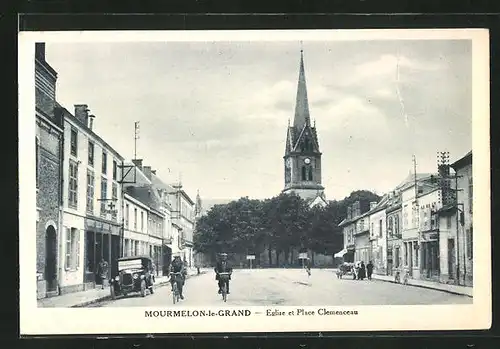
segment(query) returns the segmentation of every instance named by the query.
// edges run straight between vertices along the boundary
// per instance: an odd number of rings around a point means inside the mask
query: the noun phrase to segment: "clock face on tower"
[[[309,158],[305,158],[304,161],[304,163],[308,165],[309,163],[310,165],[311,160]]]

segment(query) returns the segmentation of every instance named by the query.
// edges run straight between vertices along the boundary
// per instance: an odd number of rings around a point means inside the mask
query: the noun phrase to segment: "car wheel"
[[[145,297],[146,295],[146,284],[145,280],[143,280],[142,279],[141,284],[140,288],[141,286],[140,292],[142,297]]]
[[[114,290],[114,285],[111,285],[110,288],[111,299],[113,300],[116,299],[115,288]]]

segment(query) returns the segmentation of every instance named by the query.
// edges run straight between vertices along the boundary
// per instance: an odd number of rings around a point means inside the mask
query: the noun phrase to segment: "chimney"
[[[39,42],[35,43],[35,58],[41,61],[45,61],[45,43],[37,43]]]
[[[84,104],[78,104],[74,106],[75,110],[75,117],[82,123],[86,126],[88,126],[88,120],[89,116],[88,111],[89,113],[88,105]]]
[[[136,167],[138,167],[141,171],[142,169],[142,165],[143,159],[133,159],[132,161]]]
[[[88,121],[88,125],[87,125],[90,130],[93,130],[93,124],[95,116],[96,115],[89,115]]]
[[[351,206],[348,206],[347,209],[347,218],[348,220],[352,218],[352,210]]]
[[[151,166],[144,166],[143,169],[143,171],[147,178],[151,180],[151,172],[152,174]]]
[[[374,209],[376,207],[377,203],[376,201],[372,201],[371,203],[370,201],[370,210]]]

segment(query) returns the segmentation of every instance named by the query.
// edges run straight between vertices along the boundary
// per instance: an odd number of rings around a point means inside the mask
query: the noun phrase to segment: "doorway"
[[[52,292],[57,290],[57,234],[55,229],[51,224],[46,231],[46,249],[45,274],[45,278],[47,285],[47,292]]]

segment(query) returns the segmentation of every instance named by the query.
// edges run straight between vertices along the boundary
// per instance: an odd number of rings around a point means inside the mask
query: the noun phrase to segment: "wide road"
[[[191,277],[187,280],[184,294],[185,298],[179,305],[194,306],[205,305],[250,306],[262,306],[281,305],[285,306],[360,305],[421,305],[444,304],[472,304],[472,298],[439,291],[375,280],[356,281],[350,278],[338,279],[332,270],[313,269],[310,278],[303,269],[256,269],[252,270],[235,270],[231,281],[230,290],[226,304],[222,303],[221,296],[217,294],[217,286],[213,272]],[[120,307],[172,305],[172,299],[170,287],[162,286],[156,289],[154,294],[148,294],[145,298],[134,294],[111,301],[101,302],[93,306],[100,307]]]

